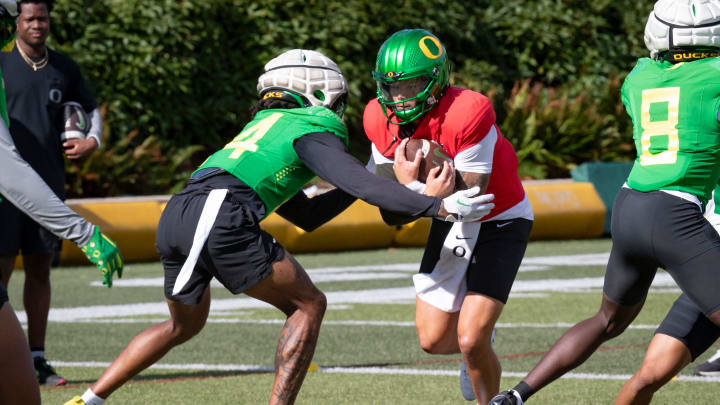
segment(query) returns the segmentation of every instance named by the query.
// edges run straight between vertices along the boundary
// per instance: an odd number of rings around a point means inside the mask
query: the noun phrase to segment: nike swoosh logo
[[[497,224],[496,227],[499,228],[504,227],[514,222],[512,221],[510,221],[505,223],[499,224]]]
[[[456,239],[458,240],[462,240],[473,239],[470,237],[461,237],[458,235],[456,235]]]

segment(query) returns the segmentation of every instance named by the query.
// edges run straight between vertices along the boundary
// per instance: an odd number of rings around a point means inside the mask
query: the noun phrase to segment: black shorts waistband
[[[230,174],[223,169],[214,167],[208,167],[210,168],[205,168],[198,170],[191,175],[190,181],[194,182],[211,177],[218,175],[225,174]]]

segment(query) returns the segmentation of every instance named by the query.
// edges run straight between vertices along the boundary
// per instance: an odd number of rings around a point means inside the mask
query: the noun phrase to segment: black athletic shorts
[[[710,321],[689,298],[686,294],[682,294],[675,302],[656,332],[673,337],[681,341],[690,350],[693,361],[710,347],[720,336],[720,328]]]
[[[533,221],[521,218],[483,222],[480,228],[479,234],[467,272],[466,279],[468,292],[473,292],[488,296],[506,303],[513,284],[526,250]],[[433,220],[431,230],[421,264],[420,273],[431,273],[440,256],[440,252],[453,223],[443,221]]]
[[[634,305],[642,301],[647,293],[658,267],[664,268],[673,278],[685,294],[708,316],[720,309],[720,296],[717,289],[720,284],[720,237],[710,223],[704,218],[698,205],[694,203],[661,191],[641,192],[623,187],[616,198],[612,214],[611,228],[613,244],[605,276],[604,293],[615,302],[622,305]]]
[[[0,232],[0,256],[17,256],[21,251],[23,255],[31,255],[57,253],[61,250],[61,240],[56,236],[41,226],[17,208],[7,200],[3,199],[0,203],[0,224],[2,224],[2,232]]]
[[[258,216],[247,202],[248,194],[258,200],[257,195],[235,177],[227,174],[190,184],[182,191],[171,198],[162,214],[158,227],[156,243],[165,271],[165,295],[168,299],[190,305],[198,304],[213,276],[235,295],[252,287],[272,273],[272,263],[283,259],[284,249],[268,234],[260,229]],[[228,190],[222,199],[217,212],[212,218],[206,217],[204,222],[211,225],[207,239],[196,247],[199,252],[196,262],[188,264],[188,279],[179,278],[193,246],[196,232],[201,232],[204,226],[198,222],[212,190]],[[173,294],[177,282],[182,289]]]
[[[0,308],[9,300],[7,291],[4,286],[0,282]]]

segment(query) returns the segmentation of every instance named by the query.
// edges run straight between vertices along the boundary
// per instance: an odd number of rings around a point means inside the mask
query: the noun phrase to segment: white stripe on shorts
[[[213,226],[223,201],[224,201],[228,191],[227,189],[214,189],[209,194],[203,207],[194,236],[191,248],[187,258],[175,282],[172,295],[177,295],[188,282],[197,262],[200,253],[206,241]]]
[[[441,310],[450,313],[459,311],[467,291],[466,275],[479,234],[481,222],[454,222],[446,237],[439,258],[431,273],[418,273],[412,276],[417,296],[424,301]]]

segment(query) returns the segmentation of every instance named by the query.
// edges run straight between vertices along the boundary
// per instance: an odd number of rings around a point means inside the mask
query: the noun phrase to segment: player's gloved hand
[[[513,390],[505,391],[500,393],[491,399],[488,405],[525,405],[521,398],[520,394]]]
[[[477,186],[466,190],[461,190],[443,199],[443,206],[440,211],[441,214],[443,210],[447,212],[443,220],[453,222],[471,222],[476,221],[487,215],[494,207],[494,204],[490,202],[494,199],[494,194],[477,195],[480,189]]]
[[[111,240],[108,236],[102,233],[96,225],[93,234],[88,243],[81,247],[81,249],[91,263],[95,264],[101,271],[103,276],[103,284],[108,287],[112,287],[112,278],[114,273],[117,273],[118,278],[122,278],[123,260],[115,242]]]

